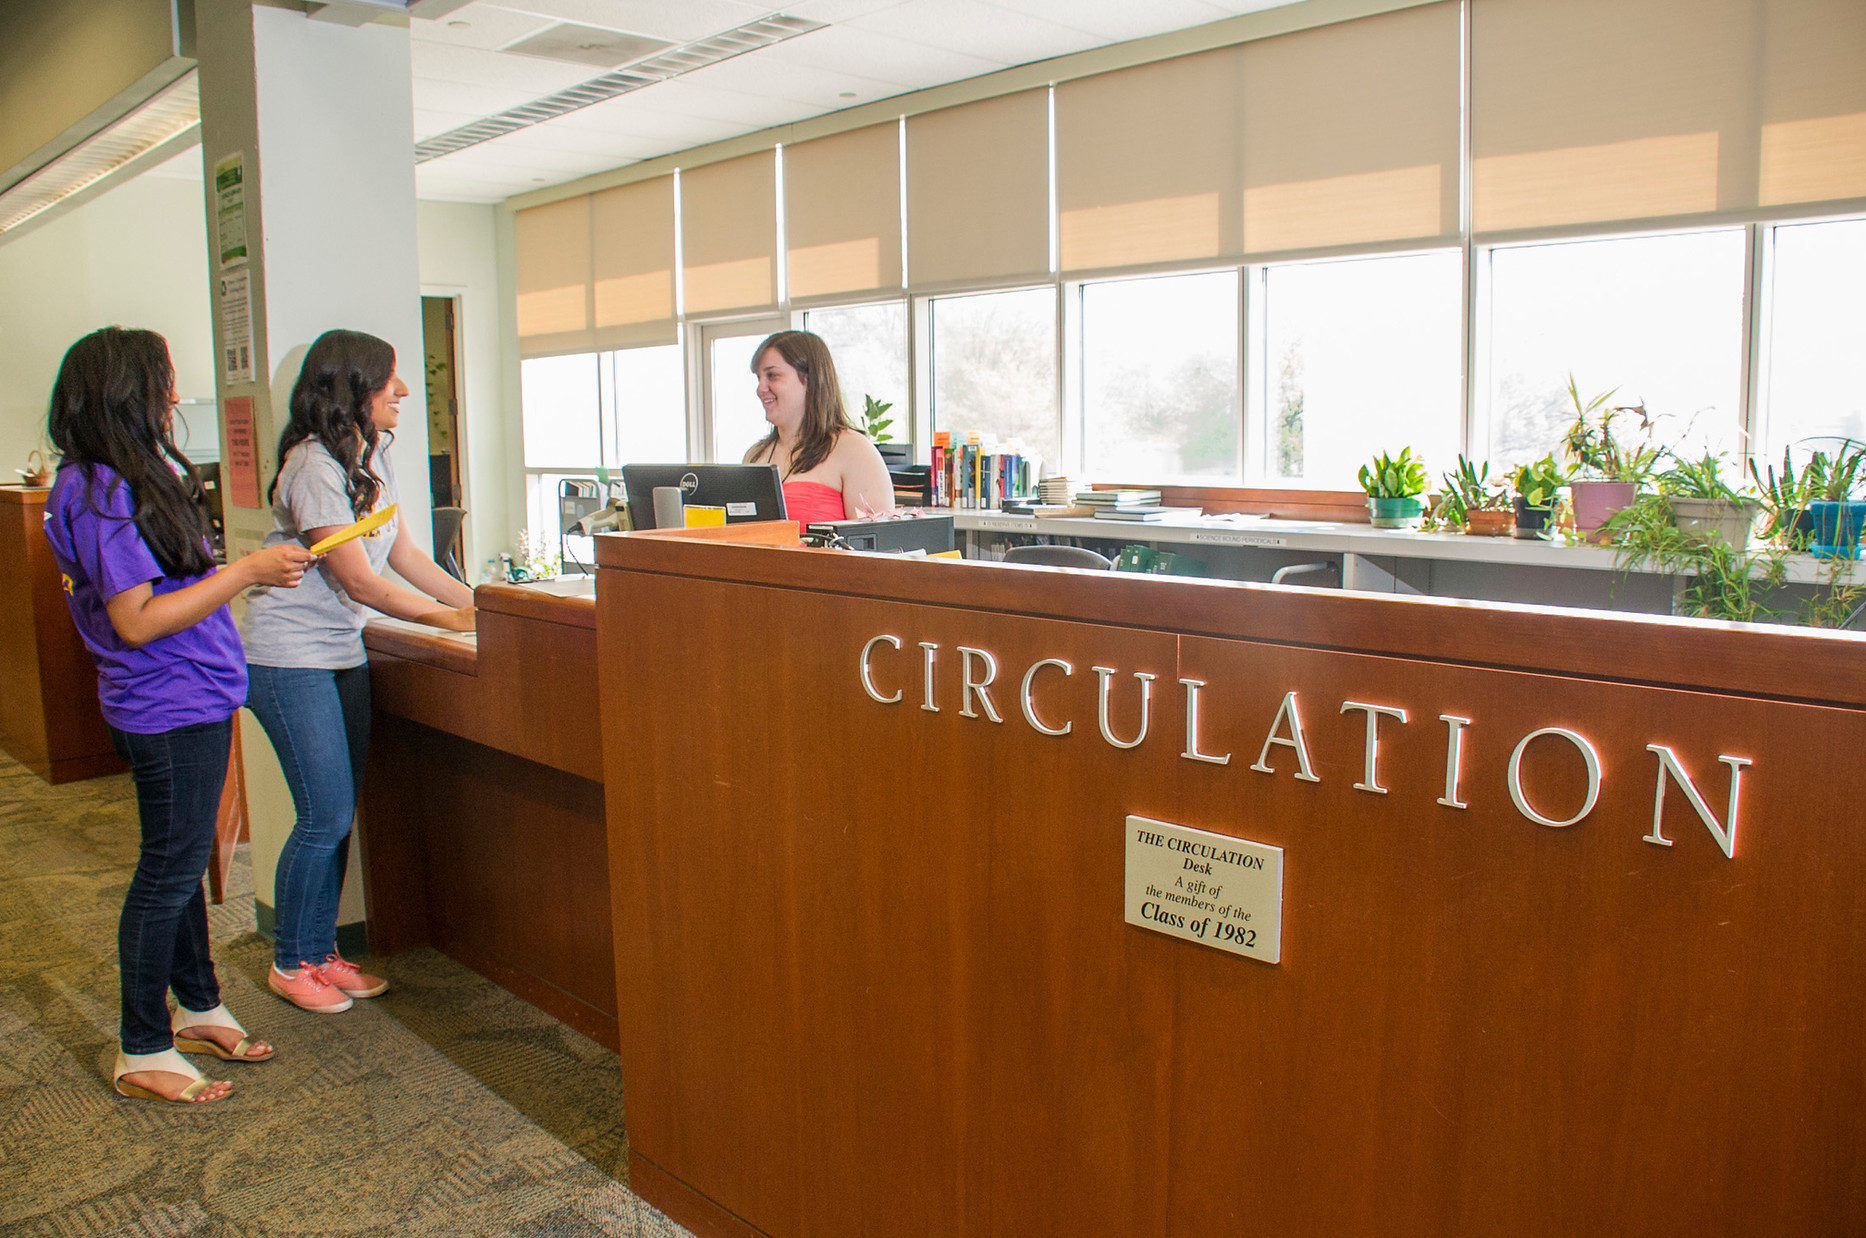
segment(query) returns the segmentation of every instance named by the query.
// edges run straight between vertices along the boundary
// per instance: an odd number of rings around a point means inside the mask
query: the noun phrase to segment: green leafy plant
[[[1410,448],[1404,448],[1398,457],[1389,458],[1384,452],[1359,470],[1359,482],[1369,497],[1384,499],[1413,498],[1424,493],[1428,485],[1428,476],[1423,461],[1412,457]]]
[[[1603,530],[1617,547],[1616,566],[1624,572],[1642,568],[1686,579],[1675,603],[1675,612],[1689,617],[1748,622],[1782,621],[1785,616],[1767,603],[1786,581],[1786,550],[1773,546],[1737,551],[1719,538],[1707,539],[1675,527],[1667,496],[1647,493],[1611,517]]]
[[[1659,462],[1662,453],[1650,443],[1654,424],[1642,404],[1611,407],[1608,403],[1618,388],[1598,394],[1583,403],[1572,373],[1568,380],[1568,392],[1575,411],[1575,419],[1563,436],[1562,453],[1585,479],[1643,483]],[[1640,442],[1623,441],[1615,425],[1623,419],[1636,419]]]
[[[1789,553],[1801,547],[1783,543],[1736,550],[1719,538],[1708,539],[1673,526],[1667,495],[1643,495],[1610,519],[1606,527],[1617,550],[1616,565],[1622,572],[1642,568],[1684,578],[1675,606],[1676,613],[1690,617],[1747,622],[1772,622],[1824,628],[1841,628],[1866,601],[1866,585],[1854,581],[1852,560],[1827,560],[1810,593],[1798,598],[1786,590]]]
[[[1789,449],[1785,448],[1779,477],[1773,465],[1767,466],[1766,475],[1751,459],[1749,469],[1767,516],[1764,537],[1793,550],[1805,550],[1810,530],[1799,526],[1815,493],[1813,464],[1799,476],[1795,473]]]
[[[1510,496],[1503,481],[1492,482],[1489,477],[1489,462],[1477,465],[1460,454],[1457,470],[1442,475],[1446,495],[1442,510],[1443,519],[1454,524],[1465,524],[1471,511],[1508,510],[1511,505]]]
[[[1860,481],[1862,466],[1866,464],[1866,446],[1845,439],[1840,449],[1831,459],[1826,453],[1818,451],[1813,453],[1804,477],[1808,479],[1812,500],[1843,501],[1851,498]]]
[[[1717,500],[1734,503],[1745,497],[1722,477],[1722,457],[1707,452],[1702,458],[1695,461],[1673,456],[1674,466],[1658,475],[1656,481],[1661,492],[1675,497]]]
[[[1511,487],[1527,506],[1535,508],[1551,507],[1559,490],[1567,481],[1566,472],[1550,453],[1540,460],[1519,466],[1510,472]]]
[[[892,436],[887,430],[893,423],[893,419],[885,416],[892,407],[891,402],[881,402],[871,395],[864,395],[865,403],[859,428],[872,442],[878,443],[892,441]]]

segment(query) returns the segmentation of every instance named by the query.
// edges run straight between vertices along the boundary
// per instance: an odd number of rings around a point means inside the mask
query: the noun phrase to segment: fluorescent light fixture
[[[126,167],[172,145],[199,126],[199,103],[196,71],[191,70],[131,112],[26,177],[0,195],[0,234],[16,229]]]
[[[824,27],[827,23],[776,14],[682,46],[546,96],[421,141],[416,146],[416,163],[425,163],[515,131],[805,33]]]

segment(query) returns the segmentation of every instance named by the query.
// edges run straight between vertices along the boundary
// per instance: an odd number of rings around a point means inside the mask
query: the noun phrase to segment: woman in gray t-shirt
[[[269,985],[275,993],[307,1010],[333,1014],[387,989],[387,982],[358,970],[336,951],[335,924],[351,829],[368,745],[371,705],[362,630],[368,609],[452,630],[473,631],[472,591],[445,572],[403,532],[396,516],[370,534],[331,549],[296,590],[256,590],[242,626],[249,671],[249,703],[276,749],[297,810],[296,824],[278,859],[275,881],[276,941]],[[308,546],[397,501],[396,478],[387,450],[408,388],[395,373],[395,351],[386,341],[363,333],[336,329],[318,337],[308,352],[290,398],[290,420],[279,443],[280,469],[271,489],[275,526],[265,545],[293,542]],[[384,567],[391,568],[420,593],[385,579]]]

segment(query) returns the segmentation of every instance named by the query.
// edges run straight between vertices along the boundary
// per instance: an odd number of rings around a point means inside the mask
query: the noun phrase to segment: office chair
[[[1004,556],[1003,562],[1102,570],[1112,569],[1112,562],[1101,554],[1085,548],[1065,545],[1025,545],[1008,548]]]
[[[463,525],[465,510],[454,505],[433,508],[433,535],[436,560],[441,567],[456,579],[466,583],[457,560],[455,548]]]

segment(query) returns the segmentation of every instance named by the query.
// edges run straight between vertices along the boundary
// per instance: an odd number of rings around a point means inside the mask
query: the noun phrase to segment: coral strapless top
[[[842,492],[833,487],[812,481],[790,481],[782,484],[787,518],[806,526],[812,523],[844,520],[846,516]]]

